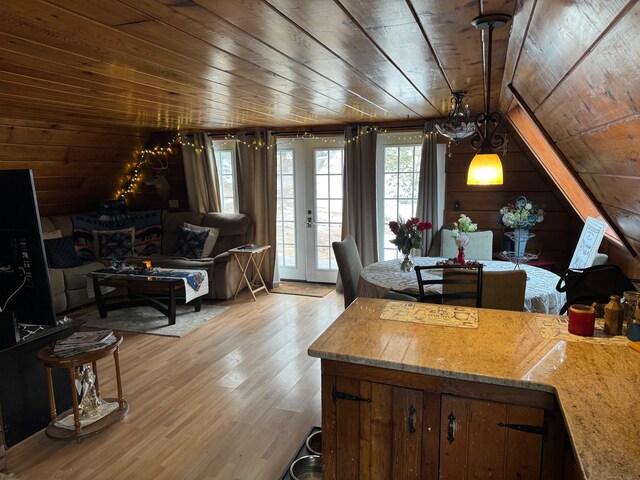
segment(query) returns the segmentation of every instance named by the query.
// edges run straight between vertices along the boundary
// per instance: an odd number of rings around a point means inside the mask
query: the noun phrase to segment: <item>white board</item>
[[[606,229],[607,224],[592,217],[587,217],[586,221],[569,266],[569,268],[587,268],[592,266]]]

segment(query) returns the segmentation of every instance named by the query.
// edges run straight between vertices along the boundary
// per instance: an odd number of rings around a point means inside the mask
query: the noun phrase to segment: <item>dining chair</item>
[[[332,242],[332,245],[343,287],[344,301],[345,309],[354,301],[357,295],[358,284],[362,268],[362,263],[357,246],[352,235],[347,235],[343,241],[337,242]],[[408,301],[416,301],[415,297],[397,292],[389,292],[384,298],[388,299]]]
[[[465,259],[472,260],[492,260],[493,256],[493,233],[490,229],[486,231],[478,231],[465,233],[469,238],[469,243],[464,252]],[[451,235],[450,231],[443,230],[441,234],[441,244],[440,257],[445,258],[452,258],[457,256],[458,250],[454,240]]]
[[[428,252],[427,251],[427,256],[432,257],[441,257],[441,243],[443,235],[451,235],[451,231],[454,227],[453,223],[448,224],[443,224],[440,228],[433,236],[432,242]]]
[[[507,271],[484,271],[483,278],[481,301],[481,307],[494,309],[514,311],[524,311],[524,304],[527,278],[527,274],[525,270],[516,269]]]
[[[449,265],[415,266],[419,290],[419,302],[438,303],[452,305],[480,307],[483,285],[483,265],[478,263],[473,265]]]

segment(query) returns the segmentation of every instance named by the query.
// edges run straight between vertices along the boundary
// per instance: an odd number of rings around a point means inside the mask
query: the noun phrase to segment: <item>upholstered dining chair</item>
[[[454,227],[453,222],[448,224],[444,224],[433,236],[432,242],[428,252],[427,251],[427,256],[432,257],[441,257],[441,247],[442,235],[451,235],[451,231]]]
[[[362,268],[362,263],[357,246],[354,239],[351,235],[347,235],[343,241],[339,242],[333,242],[332,245],[343,286],[344,300],[345,309],[354,301],[357,295],[358,284]],[[396,292],[389,292],[384,298],[388,299],[408,301],[416,301],[415,297]]]
[[[493,233],[490,229],[486,231],[478,231],[465,233],[469,238],[469,243],[464,252],[465,259],[470,260],[492,260],[493,252]],[[441,235],[441,244],[440,257],[447,258],[452,258],[457,256],[458,250],[450,231],[442,230]]]
[[[527,275],[524,270],[517,269],[506,271],[485,271],[483,274],[483,280],[481,300],[481,307],[495,309],[515,311],[523,311],[525,298]]]
[[[419,302],[438,303],[452,305],[471,306],[480,307],[483,287],[483,265],[478,263],[473,265],[449,265],[415,266],[419,290]],[[439,287],[439,291],[429,290],[431,286]]]

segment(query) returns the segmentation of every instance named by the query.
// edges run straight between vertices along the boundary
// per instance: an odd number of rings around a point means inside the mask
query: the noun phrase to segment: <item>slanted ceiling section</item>
[[[508,88],[509,83],[520,96],[524,105],[558,150],[614,228],[632,250],[619,258],[619,251],[611,250],[610,255],[633,274],[639,271],[637,256],[640,252],[640,57],[640,3],[634,0],[585,0],[577,3],[553,0],[523,1],[515,18],[502,87],[501,110],[505,112],[513,99]]]

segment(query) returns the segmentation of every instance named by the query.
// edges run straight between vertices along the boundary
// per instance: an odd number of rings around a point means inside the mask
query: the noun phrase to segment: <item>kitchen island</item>
[[[369,478],[373,471],[383,478],[391,471],[396,478],[457,478],[461,469],[480,478],[510,478],[513,471],[522,478],[640,478],[640,438],[636,432],[640,421],[640,354],[624,345],[622,340],[584,339],[567,335],[550,337],[541,325],[558,318],[548,315],[398,302],[381,299],[358,298],[309,348],[309,354],[322,360],[323,453],[325,457],[325,478]],[[571,445],[569,463],[564,442],[565,430]]]

